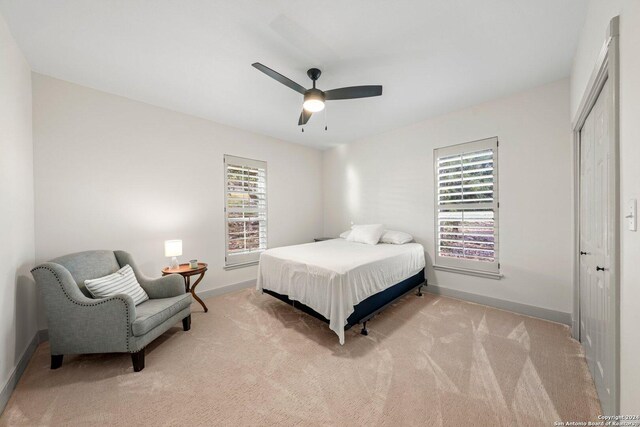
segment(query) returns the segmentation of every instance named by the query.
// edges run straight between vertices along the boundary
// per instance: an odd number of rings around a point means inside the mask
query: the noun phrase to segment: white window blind
[[[226,240],[225,263],[227,267],[239,266],[258,261],[261,252],[267,248],[267,166],[266,162],[226,155],[224,159],[225,181],[225,220]]]
[[[497,155],[498,141],[496,137],[438,149],[434,152],[436,187],[435,201],[436,237],[436,266],[493,273],[499,273],[498,246],[498,174]]]

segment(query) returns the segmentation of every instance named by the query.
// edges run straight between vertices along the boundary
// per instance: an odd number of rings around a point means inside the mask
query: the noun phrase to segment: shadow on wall
[[[38,329],[36,315],[38,311],[38,303],[36,287],[34,279],[23,272],[28,271],[32,266],[24,265],[17,271],[15,281],[16,285],[15,300],[15,357],[14,361],[19,361],[27,347],[31,342]]]
[[[151,278],[157,278],[161,276],[161,272],[159,270],[157,271],[157,264],[151,261],[144,261],[140,263],[136,262],[141,271],[146,272],[148,272],[145,274]],[[135,257],[134,255],[134,259],[135,261]]]
[[[427,286],[431,285],[432,284],[436,284],[435,271],[434,273],[433,264],[434,266],[433,261],[430,256],[428,252],[425,250],[424,254],[425,258],[425,278],[427,282]],[[423,244],[422,242],[423,247],[425,246],[424,242]]]

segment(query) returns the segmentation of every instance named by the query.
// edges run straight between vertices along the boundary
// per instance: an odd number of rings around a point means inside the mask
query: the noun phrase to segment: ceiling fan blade
[[[303,109],[300,115],[298,123],[299,126],[304,125],[307,123],[310,118],[312,114],[313,113],[306,111],[308,110]]]
[[[299,84],[260,63],[257,62],[252,64],[253,67],[257,69],[288,87],[302,94],[306,92],[305,88]]]
[[[359,86],[347,87],[329,90],[324,92],[326,100],[333,100],[350,99],[370,97],[378,96],[382,95],[382,85],[369,85],[367,86]]]

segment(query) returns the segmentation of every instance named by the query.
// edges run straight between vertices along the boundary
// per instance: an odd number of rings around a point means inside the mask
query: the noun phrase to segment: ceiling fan
[[[382,94],[382,85],[377,85],[357,86],[340,88],[324,91],[316,88],[316,82],[319,78],[321,74],[321,70],[314,68],[308,69],[307,74],[313,82],[313,88],[307,89],[299,84],[260,63],[256,62],[252,66],[274,79],[288,87],[304,95],[303,109],[300,115],[298,123],[299,126],[304,125],[308,122],[312,114],[323,110],[325,106],[325,101],[351,99],[379,96]]]

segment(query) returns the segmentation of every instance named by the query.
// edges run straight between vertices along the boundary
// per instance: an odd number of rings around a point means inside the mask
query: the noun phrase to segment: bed
[[[340,344],[344,344],[345,330],[357,324],[363,323],[363,334],[367,334],[366,322],[391,303],[412,290],[425,285],[424,270],[425,265],[424,248],[418,242],[399,245],[381,243],[376,245],[370,245],[348,241],[344,239],[333,239],[319,242],[264,250],[260,257],[257,282],[257,289],[288,303],[328,323],[331,330],[337,334]]]

